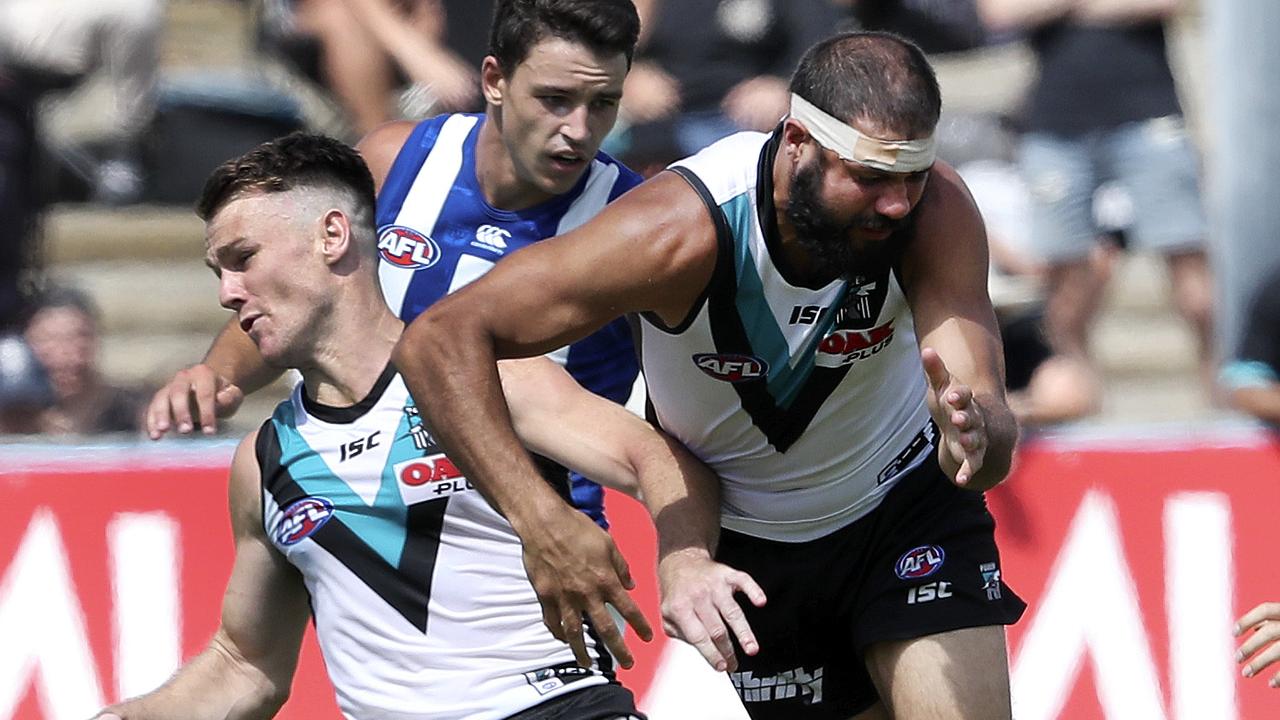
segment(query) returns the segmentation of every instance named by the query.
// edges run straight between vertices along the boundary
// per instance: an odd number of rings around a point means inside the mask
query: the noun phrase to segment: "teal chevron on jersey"
[[[391,451],[382,471],[381,481],[371,504],[353,489],[350,483],[330,467],[297,430],[294,404],[282,403],[273,415],[281,445],[280,463],[289,467],[298,485],[308,494],[327,498],[333,503],[336,515],[343,523],[392,567],[399,567],[407,535],[407,509],[401,498],[393,468],[395,464],[422,454],[409,438],[407,415],[403,417],[395,435]]]

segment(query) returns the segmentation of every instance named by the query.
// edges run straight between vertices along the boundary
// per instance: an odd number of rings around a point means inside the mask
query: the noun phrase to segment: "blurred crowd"
[[[1009,385],[1021,420],[1030,427],[1077,420],[1099,412],[1104,384],[1089,345],[1093,323],[1119,256],[1135,249],[1161,256],[1168,270],[1171,302],[1195,335],[1205,395],[1273,423],[1280,422],[1279,272],[1264,289],[1250,314],[1244,341],[1220,358],[1215,351],[1214,290],[1207,246],[1212,234],[1201,197],[1201,153],[1188,130],[1169,57],[1169,22],[1183,7],[1175,0],[676,0],[635,0],[643,22],[641,45],[626,84],[619,120],[604,149],[646,176],[738,129],[769,130],[787,112],[787,75],[807,46],[834,32],[857,26],[906,34],[936,57],[979,51],[994,43],[1022,43],[1033,54],[1039,72],[1018,107],[994,113],[945,113],[939,132],[940,154],[965,176],[988,223],[992,255],[992,292],[1004,331]],[[189,203],[213,165],[261,140],[306,125],[353,140],[387,120],[456,111],[484,111],[478,77],[492,4],[483,0],[247,0],[255,51],[334,108],[338,123],[325,126],[278,92],[217,83],[162,83],[160,56],[166,10],[163,0],[4,0],[0,9],[0,432],[76,434],[138,431],[139,395],[107,382],[98,365],[99,317],[91,298],[72,288],[56,288],[42,273],[38,240],[41,211],[49,202]],[[57,130],[68,99],[91,85],[97,88],[98,132],[70,137]]]

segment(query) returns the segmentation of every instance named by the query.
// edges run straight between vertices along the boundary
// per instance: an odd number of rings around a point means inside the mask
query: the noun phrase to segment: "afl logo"
[[[768,364],[764,361],[753,356],[738,354],[723,354],[702,353],[691,356],[696,366],[709,376],[718,380],[735,383],[758,379],[766,376],[768,372]]]
[[[441,253],[439,247],[434,240],[410,228],[402,226],[388,226],[379,233],[378,249],[383,259],[394,266],[415,269],[430,267],[439,261]]]
[[[334,514],[333,504],[327,499],[322,497],[306,497],[291,504],[283,512],[283,517],[276,530],[276,540],[280,545],[287,546],[296,544],[319,530]]]
[[[945,552],[941,547],[934,545],[917,547],[903,554],[896,563],[895,570],[898,577],[903,580],[924,578],[931,575],[943,566],[945,559]]]

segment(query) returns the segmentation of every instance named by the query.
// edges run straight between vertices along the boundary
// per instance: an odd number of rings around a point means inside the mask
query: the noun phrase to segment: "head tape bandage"
[[[790,116],[803,122],[810,135],[822,146],[835,152],[844,159],[877,170],[896,173],[912,173],[925,170],[933,165],[935,157],[935,141],[932,135],[924,138],[896,141],[881,140],[864,135],[851,126],[835,118],[793,92],[791,98]]]

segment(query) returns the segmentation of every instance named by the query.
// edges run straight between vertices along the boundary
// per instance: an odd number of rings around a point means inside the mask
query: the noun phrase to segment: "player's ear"
[[[482,92],[488,105],[501,106],[507,87],[507,80],[496,57],[489,55],[482,60],[481,73]]]
[[[811,136],[803,124],[794,118],[787,118],[784,122],[782,128],[783,144],[788,155],[793,159],[797,158],[801,149]]]
[[[323,215],[321,221],[321,252],[325,259],[326,264],[332,265],[343,259],[351,248],[353,242],[350,218],[342,211],[336,208],[332,208]]]

